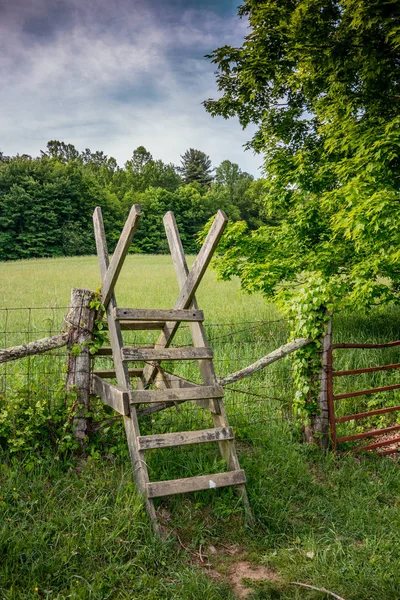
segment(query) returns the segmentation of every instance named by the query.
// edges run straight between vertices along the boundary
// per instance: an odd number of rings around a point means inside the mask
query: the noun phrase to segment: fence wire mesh
[[[256,424],[262,427],[267,423],[274,422],[280,423],[292,421],[291,401],[293,397],[293,383],[289,360],[285,359],[277,362],[243,380],[225,387],[225,406],[230,422],[237,431]],[[37,406],[45,404],[50,416],[65,399],[67,351],[64,347],[38,355],[0,364],[0,407],[6,403],[23,402],[34,411]],[[288,323],[284,320],[266,321],[244,321],[233,323],[209,323],[205,325],[208,342],[214,353],[214,364],[217,376],[222,377],[247,366],[285,343],[288,336]],[[64,319],[70,307],[0,308],[0,348],[7,348],[28,343],[38,339],[59,334],[65,330]],[[159,433],[212,426],[210,413],[193,403],[188,402],[141,419],[143,433]],[[165,370],[195,382],[201,383],[200,367],[196,361],[172,362],[163,361],[162,365]],[[128,331],[123,333],[125,345],[154,344],[160,332],[154,331],[138,332]],[[174,346],[190,346],[192,342],[189,326],[181,325],[174,339]],[[112,369],[112,356],[101,356],[94,359],[95,369]],[[128,366],[139,367],[144,363],[133,363]],[[111,416],[105,413],[105,420]]]

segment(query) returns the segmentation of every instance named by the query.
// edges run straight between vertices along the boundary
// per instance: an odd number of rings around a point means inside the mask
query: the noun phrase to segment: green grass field
[[[0,599],[7,600],[46,598],[54,600],[240,599],[323,600],[327,594],[290,584],[295,581],[330,590],[348,600],[399,600],[400,592],[399,558],[400,480],[398,461],[371,456],[323,455],[300,443],[299,426],[291,419],[290,402],[293,392],[289,360],[284,360],[246,381],[226,393],[227,410],[236,432],[240,461],[247,474],[247,488],[257,524],[252,531],[245,526],[241,504],[231,489],[171,497],[157,503],[165,540],[155,538],[134,487],[120,420],[99,429],[87,457],[77,457],[68,452],[58,453],[43,439],[37,449],[12,453],[5,446],[0,449]],[[73,286],[95,289],[99,284],[96,257],[3,262],[0,309],[21,308],[14,311],[0,310],[2,345],[33,337],[38,331],[58,330]],[[289,329],[273,305],[267,305],[260,296],[240,295],[238,282],[218,283],[209,271],[197,294],[200,307],[205,311],[208,335],[215,353],[218,376],[239,368],[284,343]],[[119,306],[171,308],[178,290],[169,256],[129,256],[117,289]],[[15,402],[26,402],[28,422],[37,401],[57,402],[54,386],[63,379],[63,356],[9,365],[0,398],[9,398],[13,387],[21,391]],[[149,453],[149,470],[154,480],[214,472],[222,466],[214,447],[197,446]],[[393,308],[366,314],[336,315],[334,325],[334,341],[389,341],[399,338],[400,310]],[[145,432],[190,428],[206,422],[203,413],[187,408],[179,414],[172,410],[142,424]],[[338,353],[337,369],[389,362],[400,362],[397,352],[372,351]],[[340,382],[340,390],[394,382],[397,374],[379,373],[372,378]],[[28,371],[31,385],[37,379],[36,388],[23,397]],[[53,307],[54,311],[42,310],[27,311],[26,307]],[[385,400],[396,402],[395,391]],[[111,413],[99,408],[107,419]]]

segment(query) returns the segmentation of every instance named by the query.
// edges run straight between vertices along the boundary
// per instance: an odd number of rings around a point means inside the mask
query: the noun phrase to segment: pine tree
[[[213,179],[212,172],[213,170],[211,161],[208,155],[201,151],[191,148],[181,156],[181,167],[178,167],[178,171],[180,172],[185,183],[197,182],[206,186],[210,185]]]

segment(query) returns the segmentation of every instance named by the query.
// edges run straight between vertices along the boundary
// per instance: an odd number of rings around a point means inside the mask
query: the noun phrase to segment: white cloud
[[[212,66],[201,55],[224,43],[239,43],[244,33],[244,25],[236,18],[223,19],[206,10],[187,10],[175,15],[165,13],[165,21],[155,14],[154,6],[144,3],[121,0],[117,3],[68,0],[68,11],[64,13],[64,19],[51,26],[45,19],[47,9],[45,0],[24,4],[20,1],[3,13],[1,23],[7,23],[7,31],[0,31],[6,51],[1,53],[0,64],[2,91],[0,98],[0,147],[6,154],[25,153],[38,154],[50,139],[60,139],[82,148],[101,149],[114,156],[121,165],[129,158],[135,146],[145,145],[155,157],[177,163],[181,154],[189,147],[199,148],[209,154],[215,165],[227,158],[236,162],[244,169],[256,174],[261,159],[243,151],[242,144],[251,137],[234,120],[212,119],[201,105],[202,100],[217,95]],[[35,27],[43,30],[35,36]]]

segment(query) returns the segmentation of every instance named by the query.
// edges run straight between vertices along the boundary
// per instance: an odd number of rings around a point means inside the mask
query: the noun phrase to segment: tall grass
[[[164,542],[154,537],[133,483],[121,420],[103,422],[85,458],[39,448],[12,456],[6,448],[0,449],[0,599],[5,600],[29,600],[33,598],[102,600],[107,599],[228,599],[236,597],[228,576],[238,558],[273,568],[278,577],[252,586],[252,599],[322,599],[323,594],[294,587],[288,582],[295,580],[330,589],[348,600],[397,600],[400,596],[400,543],[398,538],[400,478],[397,461],[370,456],[322,455],[300,444],[298,427],[291,417],[290,401],[294,393],[289,360],[281,361],[225,392],[228,415],[235,428],[240,461],[248,480],[247,487],[257,526],[250,531],[245,526],[241,504],[232,489],[184,495],[156,501],[166,538]],[[95,288],[99,282],[96,258],[52,259],[2,264],[3,275],[0,307],[59,306],[57,311],[0,311],[2,342],[32,339],[46,330],[55,332],[61,324],[72,286]],[[288,326],[275,309],[258,296],[238,295],[238,282],[218,284],[209,271],[198,293],[199,306],[205,310],[208,337],[214,351],[217,372],[220,376],[244,366],[282,344],[288,336]],[[117,290],[119,306],[171,308],[178,291],[169,257],[129,256]],[[51,393],[63,379],[64,356],[42,357],[9,364],[0,394],[39,380],[35,389],[22,398],[28,410],[40,396],[50,403],[49,414],[63,398]],[[215,445],[148,452],[149,471],[153,480],[216,472],[224,468]],[[369,315],[343,314],[334,317],[334,342],[383,342],[399,338],[400,310],[395,308],[375,311]],[[207,425],[207,414],[187,404],[141,421],[142,433],[190,429]],[[336,351],[334,369],[347,369],[400,361],[397,351]],[[337,378],[335,392],[382,385],[396,380],[397,373]],[[200,375],[191,362],[167,367],[195,380]],[[355,399],[337,410],[349,412],[374,399]],[[190,342],[188,330],[183,328],[175,344]],[[97,407],[106,420],[113,416],[110,409]],[[126,338],[132,343],[140,338],[131,333]],[[396,392],[388,401],[399,402]]]

